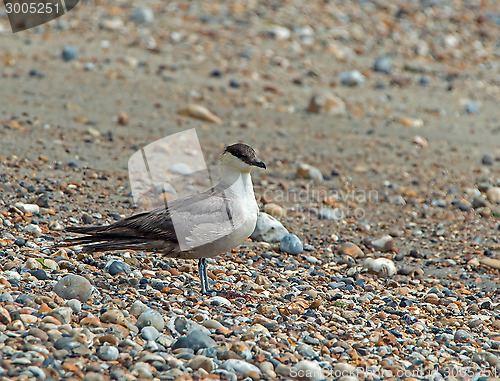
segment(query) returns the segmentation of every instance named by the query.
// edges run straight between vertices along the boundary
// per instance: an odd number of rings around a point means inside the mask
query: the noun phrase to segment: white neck
[[[233,189],[236,193],[239,190],[245,194],[254,198],[253,184],[252,183],[250,172],[242,172],[238,169],[231,166],[225,165],[222,173],[221,183],[226,185]]]

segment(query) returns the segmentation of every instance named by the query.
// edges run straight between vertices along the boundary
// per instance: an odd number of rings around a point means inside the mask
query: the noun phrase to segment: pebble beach
[[[81,1],[73,10],[49,24],[12,34],[5,11],[0,9],[0,253],[0,380],[302,380],[374,380],[500,380],[500,91],[500,4],[493,0],[443,1],[226,1]],[[241,141],[255,148],[268,169],[251,173],[261,214],[255,231],[246,242],[227,254],[208,259],[208,275],[217,295],[201,295],[197,262],[137,251],[86,254],[78,247],[56,248],[52,246],[70,236],[65,227],[110,224],[137,213],[128,176],[128,161],[135,152],[158,139],[195,127],[207,165],[216,165],[225,146]]]

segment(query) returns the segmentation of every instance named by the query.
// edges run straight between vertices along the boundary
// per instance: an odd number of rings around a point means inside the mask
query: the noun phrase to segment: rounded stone
[[[386,56],[382,56],[375,59],[373,66],[373,70],[376,72],[382,72],[380,73],[390,74],[392,71],[392,63],[390,58]]]
[[[345,243],[341,243],[338,247],[338,250],[340,254],[348,255],[354,258],[358,258],[364,256],[364,254],[362,250],[355,244],[350,242],[343,242]]]
[[[32,275],[38,279],[39,280],[48,280],[49,278],[49,277],[45,270],[41,269],[37,269],[35,270],[31,270],[30,273]]]
[[[117,275],[123,272],[128,276],[131,272],[131,267],[129,264],[119,261],[113,261],[108,268],[108,273],[113,276]]]
[[[123,322],[125,318],[123,312],[117,309],[110,309],[105,312],[101,315],[100,320],[105,323],[108,323],[119,324]]]
[[[132,305],[130,308],[130,309],[129,313],[134,316],[138,316],[142,314],[144,312],[150,308],[147,306],[139,300],[136,300]]]
[[[78,58],[79,53],[77,48],[74,47],[69,45],[67,45],[63,47],[62,54],[62,59],[67,62],[75,59]]]
[[[215,341],[205,333],[201,331],[194,331],[187,336],[182,336],[172,345],[172,349],[183,348],[190,348],[196,353],[199,349],[206,348],[215,347],[216,345]]]
[[[290,254],[294,255],[302,253],[303,249],[303,245],[299,238],[294,234],[289,234],[285,236],[284,236],[279,245],[280,251]]]
[[[289,233],[287,229],[277,219],[270,215],[261,211],[258,216],[254,232],[252,233],[251,238],[258,241],[271,243],[275,243],[280,242],[283,237]]]
[[[195,371],[199,369],[203,369],[207,372],[210,373],[215,369],[215,365],[213,360],[212,359],[205,356],[199,355],[193,358],[193,359],[189,361],[188,366]]]
[[[152,9],[151,8],[143,7],[144,8],[139,8],[133,11],[130,17],[131,20],[138,24],[149,24],[153,22],[154,20],[154,13]]]
[[[160,334],[156,328],[151,326],[147,326],[141,329],[141,335],[144,340],[151,341],[155,341],[160,335]]]
[[[366,77],[357,70],[353,70],[353,71],[344,72],[340,74],[340,80],[341,84],[347,86],[352,87],[357,86],[365,82],[366,78]]]
[[[73,274],[68,274],[60,280],[58,282],[54,287],[53,291],[59,296],[64,299],[68,300],[72,299],[76,299],[83,303],[87,302],[90,298],[92,294],[92,286],[88,280],[82,276],[77,275]]]
[[[80,301],[76,299],[72,299],[68,301],[67,301],[66,305],[71,308],[74,312],[79,313],[81,310],[82,306]]]
[[[468,331],[461,329],[459,329],[455,332],[454,337],[454,341],[457,342],[467,342],[473,339],[473,336]]]
[[[322,369],[317,361],[311,361],[305,360],[296,364],[292,369],[291,375],[293,376],[293,373],[296,372],[297,378],[303,381],[318,381],[324,379],[324,375]]]
[[[108,345],[103,345],[97,349],[97,354],[100,359],[104,361],[115,361],[118,359],[119,355],[119,351],[117,347]]]
[[[259,374],[261,374],[261,370],[256,366],[250,363],[243,360],[235,359],[228,359],[222,364],[222,368],[229,371],[232,371],[239,374],[244,374],[249,372],[253,372]]]
[[[151,326],[155,328],[160,332],[163,331],[165,324],[163,317],[159,312],[153,309],[149,309],[143,312],[142,312],[138,319],[136,324],[139,329],[141,329],[147,326]]]
[[[335,209],[329,208],[321,208],[318,212],[318,218],[320,219],[333,220],[339,220],[345,217],[345,215],[343,211],[339,208],[333,208]]]

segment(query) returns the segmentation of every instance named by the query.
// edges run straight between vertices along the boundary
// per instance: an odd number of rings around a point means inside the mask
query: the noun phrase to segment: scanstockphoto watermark
[[[339,364],[333,369],[323,369],[318,366],[301,366],[297,367],[293,366],[290,369],[290,376],[299,379],[314,379],[318,380],[331,379],[340,379],[343,377],[358,377],[366,378],[367,376],[376,377],[382,379],[390,378],[403,379],[409,378],[424,379],[433,379],[439,376],[446,379],[450,377],[455,378],[476,379],[474,378],[490,377],[497,378],[499,372],[497,368],[483,367],[462,367],[450,365],[429,370],[419,369],[401,369],[393,370],[375,366],[370,368],[362,367],[352,367],[346,364]]]
[[[371,189],[367,190],[361,189],[354,189],[350,190],[317,188],[313,183],[309,183],[298,189],[291,190],[273,189],[266,187],[255,186],[255,193],[257,198],[263,200],[270,200],[274,203],[288,206],[285,210],[285,217],[298,217],[309,218],[311,214],[317,215],[318,211],[317,207],[321,204],[320,209],[325,208],[320,214],[320,218],[336,220],[340,220],[348,218],[352,218],[360,220],[365,218],[366,214],[365,206],[370,203],[376,203],[379,199],[379,194],[377,190]],[[328,210],[327,206],[331,206]]]

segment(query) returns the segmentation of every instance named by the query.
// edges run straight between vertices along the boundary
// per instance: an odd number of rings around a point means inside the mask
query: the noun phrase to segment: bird
[[[65,231],[82,235],[66,239],[55,246],[59,247],[82,246],[82,251],[89,253],[116,250],[139,250],[158,253],[168,257],[187,259],[198,259],[198,268],[202,295],[213,295],[214,290],[210,289],[207,272],[207,259],[228,252],[243,243],[254,231],[259,211],[252,184],[251,171],[256,167],[267,169],[265,163],[257,158],[256,151],[247,144],[237,143],[225,147],[221,158],[222,176],[220,182],[204,192],[183,198],[176,199],[152,210],[133,215],[106,226],[69,226]]]

